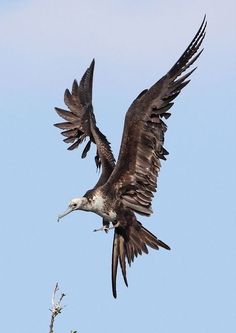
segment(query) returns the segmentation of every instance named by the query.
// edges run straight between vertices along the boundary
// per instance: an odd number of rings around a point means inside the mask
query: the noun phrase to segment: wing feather
[[[93,110],[92,101],[92,92],[93,76],[95,61],[93,60],[90,66],[86,71],[79,84],[75,79],[72,86],[71,92],[67,89],[65,90],[64,101],[69,110],[66,110],[56,107],[55,110],[59,116],[63,118],[66,122],[54,124],[58,128],[64,130],[60,133],[67,138],[62,141],[71,144],[67,150],[73,150],[79,147],[82,142],[88,138],[89,140],[84,149],[81,156],[82,158],[86,157],[92,143],[96,144],[97,148],[97,154],[95,158],[96,165],[99,169],[102,164],[102,173],[98,182],[95,187],[104,184],[109,177],[115,165],[115,160],[109,143],[105,135],[102,134],[96,125],[96,121]]]
[[[151,205],[153,194],[156,190],[157,184],[157,179],[161,165],[160,160],[166,160],[167,151],[164,147],[164,137],[167,127],[162,118],[166,119],[170,116],[169,109],[174,105],[173,101],[190,81],[189,76],[194,72],[195,68],[186,74],[182,75],[197,59],[200,55],[202,51],[198,51],[205,36],[206,24],[207,24],[205,16],[197,33],[188,47],[179,59],[166,75],[165,75],[148,90],[144,90],[133,102],[126,114],[123,136],[119,155],[117,163],[107,183],[108,188],[115,188],[121,197],[124,205],[141,214],[149,216],[152,212]]]

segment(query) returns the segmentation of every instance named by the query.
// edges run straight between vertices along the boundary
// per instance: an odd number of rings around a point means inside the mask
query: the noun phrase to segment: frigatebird
[[[68,208],[63,214],[59,215],[58,220],[70,213],[77,210],[93,212],[101,216],[103,220],[103,227],[95,231],[114,229],[114,234],[112,256],[112,286],[113,296],[117,298],[116,283],[117,268],[119,262],[125,284],[128,286],[126,274],[126,260],[130,266],[135,257],[143,253],[148,253],[148,247],[155,249],[163,248],[170,250],[169,246],[160,240],[143,226],[136,218],[136,213],[147,216],[152,214],[151,202],[157,187],[157,179],[161,165],[160,160],[166,160],[167,151],[164,147],[164,137],[167,127],[163,119],[168,119],[170,115],[169,110],[174,105],[173,101],[190,81],[189,77],[195,71],[196,67],[187,73],[183,74],[198,58],[203,50],[199,51],[200,46],[204,38],[207,23],[205,16],[198,31],[185,51],[171,69],[158,81],[148,89],[143,90],[135,99],[126,113],[122,140],[119,155],[116,163],[109,143],[105,135],[97,128],[92,102],[92,86],[95,61],[93,60],[90,66],[86,71],[79,84],[74,80],[71,92],[67,89],[65,90],[64,101],[69,110],[55,108],[56,112],[67,122],[58,123],[54,125],[63,130],[61,134],[65,137],[64,142],[71,144],[67,150],[73,150],[88,138],[88,141],[82,153],[82,158],[86,157],[92,143],[96,145],[95,163],[98,168],[102,168],[101,176],[93,189],[88,190],[83,197],[74,198],[70,202]]]

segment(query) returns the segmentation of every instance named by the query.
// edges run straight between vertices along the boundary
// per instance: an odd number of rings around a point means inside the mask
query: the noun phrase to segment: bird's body
[[[104,218],[106,220],[110,222],[114,222],[116,220],[117,216],[117,206],[112,198],[105,195],[104,190],[103,192],[102,187],[96,188],[98,189],[88,191],[84,196],[87,200],[89,209],[88,210],[97,214]]]
[[[97,127],[92,104],[92,86],[94,67],[94,59],[79,83],[74,81],[71,92],[66,88],[64,100],[70,111],[55,108],[57,112],[66,122],[55,124],[55,126],[63,130],[64,141],[71,144],[69,150],[76,149],[87,137],[89,140],[82,153],[82,158],[86,157],[92,143],[96,144],[97,150],[95,161],[97,168],[102,167],[102,172],[97,184],[82,197],[76,198],[71,201],[67,210],[59,219],[71,212],[77,210],[92,211],[103,218],[103,230],[107,231],[111,222],[115,230],[112,255],[112,282],[113,296],[116,297],[116,280],[118,261],[121,268],[124,280],[127,286],[126,269],[126,259],[130,266],[135,257],[144,253],[148,253],[148,246],[155,249],[163,248],[170,249],[168,245],[161,241],[143,226],[137,219],[135,213],[147,216],[152,214],[151,202],[157,187],[157,179],[161,166],[160,159],[165,160],[168,153],[164,147],[164,137],[167,127],[163,120],[170,116],[169,110],[174,103],[172,102],[189,82],[188,78],[193,72],[195,68],[183,76],[184,71],[190,67],[197,59],[202,51],[198,52],[200,46],[205,36],[206,22],[204,18],[199,30],[186,50],[172,68],[158,81],[152,87],[141,92],[131,105],[126,114],[123,135],[119,155],[116,163],[110,145],[106,138]]]

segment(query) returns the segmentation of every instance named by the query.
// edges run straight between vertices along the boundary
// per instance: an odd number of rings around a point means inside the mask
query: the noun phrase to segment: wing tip
[[[165,249],[170,251],[171,250],[170,246],[165,243],[162,241],[158,239],[158,242],[159,246],[160,246]]]
[[[74,80],[72,84],[72,92],[75,91],[77,92],[79,87],[77,79],[74,79]]]
[[[91,76],[93,76],[94,69],[95,65],[95,58],[93,58],[91,63],[87,70],[89,73],[90,71]]]
[[[93,58],[91,63],[90,68],[91,66],[94,67],[95,65],[95,58]]]

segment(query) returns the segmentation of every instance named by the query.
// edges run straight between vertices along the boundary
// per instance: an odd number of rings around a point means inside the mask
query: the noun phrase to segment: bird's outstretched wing
[[[89,139],[82,153],[82,158],[85,158],[90,148],[92,141],[97,147],[97,153],[95,157],[95,161],[98,168],[102,165],[102,173],[98,182],[95,187],[103,184],[106,182],[115,166],[115,160],[109,143],[106,137],[104,136],[96,125],[96,121],[93,110],[92,101],[92,90],[93,76],[95,61],[93,60],[90,66],[86,71],[81,80],[79,86],[75,79],[73,83],[71,92],[67,89],[65,90],[64,101],[69,109],[69,111],[55,107],[55,109],[59,116],[60,116],[67,121],[65,122],[54,124],[57,128],[64,130],[60,133],[66,138],[62,141],[71,144],[67,150],[72,150],[76,148],[87,138]]]
[[[162,119],[167,119],[170,115],[169,110],[174,103],[172,102],[189,82],[189,77],[196,68],[184,75],[183,74],[197,59],[200,55],[202,51],[198,52],[205,35],[206,23],[205,17],[197,33],[183,54],[166,75],[165,75],[149,89],[143,91],[133,102],[126,114],[123,136],[119,155],[117,163],[107,183],[107,188],[114,188],[120,195],[125,206],[130,208],[134,211],[144,215],[149,215],[152,213],[151,204],[152,198],[157,186],[157,177],[161,166],[160,159],[165,160],[168,153],[163,146],[164,142],[164,134],[168,128]]]

